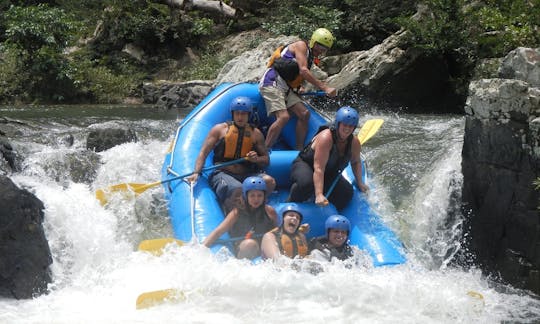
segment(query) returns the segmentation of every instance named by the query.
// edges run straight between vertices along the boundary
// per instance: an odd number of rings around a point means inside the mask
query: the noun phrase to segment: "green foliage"
[[[416,46],[439,53],[446,53],[459,49],[467,51],[474,57],[483,58],[503,56],[509,51],[519,46],[535,47],[540,45],[540,36],[538,32],[538,25],[540,21],[540,7],[532,2],[520,1],[489,0],[472,4],[464,0],[426,0],[424,2],[428,9],[424,15],[418,20],[410,17],[402,17],[396,20],[400,25],[411,32],[411,43]]]
[[[468,31],[463,28],[465,24],[465,18],[461,9],[465,0],[426,0],[429,9],[422,14],[420,18],[412,18],[408,16],[395,19],[401,26],[410,32],[410,41],[414,46],[422,48],[427,51],[442,52],[447,52],[466,45],[468,35]]]
[[[46,101],[61,101],[71,96],[73,88],[72,83],[67,76],[67,72],[69,65],[62,52],[77,25],[72,18],[59,9],[40,4],[36,6],[20,7],[12,6],[4,15],[6,26],[5,36],[6,40],[3,47],[3,53],[11,60],[2,62],[6,80],[15,83],[10,86],[17,90],[20,99],[35,98]]]
[[[93,102],[104,103],[120,103],[127,96],[133,95],[139,84],[140,84],[144,74],[135,70],[131,69],[131,74],[129,65],[124,65],[125,71],[121,74],[115,73],[106,67],[97,65],[87,58],[79,55],[76,60],[72,60],[70,75],[79,91],[79,95]]]
[[[280,6],[286,7],[281,10],[277,11],[276,15],[263,24],[262,27],[277,35],[296,35],[304,39],[309,39],[314,30],[321,27],[326,28],[332,32],[337,41],[335,47],[343,47],[348,46],[348,41],[339,37],[339,32],[342,22],[343,12],[337,9],[329,8],[323,5],[311,5],[303,4],[299,6],[297,2],[291,1],[280,2]]]
[[[191,30],[193,36],[208,36],[212,34],[214,23],[212,19],[206,18],[200,18],[202,19],[198,19],[194,20]]]
[[[198,80],[210,80],[216,78],[221,69],[227,62],[233,58],[233,54],[228,54],[224,52],[218,52],[211,50],[201,55],[201,57],[191,65],[178,70],[177,72],[173,74],[172,78],[179,81]]]
[[[7,22],[6,37],[6,44],[17,47],[19,50],[26,51],[31,55],[45,46],[55,51],[61,51],[67,44],[77,26],[74,19],[65,14],[63,10],[46,6],[41,4],[37,6],[25,7],[12,7],[3,15]]]
[[[468,12],[470,15],[471,39],[477,42],[478,46],[478,52],[480,57],[489,57],[502,56],[511,50],[519,46],[526,46],[535,47],[540,44],[540,35],[538,29],[540,22],[540,3],[535,6],[524,1],[513,1],[509,2],[501,1],[487,1],[486,5],[479,8],[471,8]]]

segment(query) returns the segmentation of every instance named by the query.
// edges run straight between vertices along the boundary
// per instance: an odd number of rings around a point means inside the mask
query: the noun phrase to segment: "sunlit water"
[[[363,148],[372,177],[370,199],[385,221],[402,239],[407,249],[408,264],[392,267],[373,268],[366,262],[349,269],[343,263],[325,264],[324,271],[317,275],[269,263],[254,266],[238,260],[215,257],[206,248],[190,246],[170,247],[160,258],[135,250],[140,240],[172,236],[160,187],[152,188],[134,200],[116,196],[103,208],[94,197],[94,190],[123,182],[149,183],[159,180],[162,161],[178,123],[177,113],[160,111],[149,107],[43,107],[24,110],[0,109],[0,115],[20,121],[11,130],[14,148],[21,158],[22,169],[11,177],[17,184],[33,192],[45,205],[45,229],[54,260],[51,267],[53,278],[49,294],[30,300],[0,299],[0,323],[288,323],[469,323],[540,322],[540,301],[525,292],[492,282],[477,270],[463,269],[450,265],[451,257],[462,249],[460,240],[462,219],[458,211],[462,178],[460,170],[464,119],[458,116],[380,115],[363,115],[362,119],[383,118],[386,124]],[[125,125],[136,130],[139,142],[120,145],[98,154],[84,150],[89,129],[106,125]],[[140,293],[173,287],[184,293],[187,299],[137,311],[134,302]]]

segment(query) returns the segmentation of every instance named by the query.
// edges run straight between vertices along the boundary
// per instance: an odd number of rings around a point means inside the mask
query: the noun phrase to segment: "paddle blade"
[[[181,291],[174,289],[167,289],[165,290],[161,290],[143,293],[144,294],[139,295],[136,301],[136,309],[142,309],[151,307],[156,306],[162,303],[170,301],[171,302],[177,302],[182,301],[186,299],[185,294]]]
[[[185,243],[182,241],[172,238],[161,238],[159,239],[145,240],[140,243],[138,247],[138,251],[143,251],[151,253],[157,256],[160,256],[163,252],[163,250],[168,244],[175,243],[179,246],[183,246]]]
[[[371,119],[367,121],[366,121],[360,130],[358,134],[358,138],[361,144],[363,144],[373,136],[375,135],[384,122],[384,120],[382,119]]]
[[[156,186],[162,183],[160,181],[147,184],[131,183],[124,183],[111,186],[106,189],[98,189],[95,193],[96,198],[100,201],[101,205],[105,205],[108,201],[109,195],[116,192],[133,193],[136,195],[138,195],[142,193],[148,189]]]

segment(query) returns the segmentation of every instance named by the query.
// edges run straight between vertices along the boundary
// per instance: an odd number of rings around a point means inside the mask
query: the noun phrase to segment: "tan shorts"
[[[270,86],[260,87],[260,93],[264,99],[268,117],[272,114],[277,111],[284,110],[295,105],[295,104],[299,102],[303,102],[303,100],[294,92],[292,90],[287,92],[275,87]]]

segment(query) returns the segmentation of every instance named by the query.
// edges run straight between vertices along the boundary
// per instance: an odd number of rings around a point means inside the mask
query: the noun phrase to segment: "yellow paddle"
[[[191,172],[186,174],[165,180],[146,184],[134,183],[124,183],[111,186],[105,189],[98,189],[95,193],[96,198],[97,198],[103,206],[108,202],[107,196],[112,193],[121,191],[124,192],[131,192],[137,195],[141,194],[148,189],[162,184],[170,182],[187,177],[193,174],[195,172]],[[203,172],[238,163],[247,160],[245,158],[238,159],[207,167],[200,170]]]
[[[166,289],[162,290],[147,292],[139,295],[136,301],[136,309],[142,309],[154,306],[166,301],[176,302],[185,300],[186,298],[185,294],[181,291],[176,289]]]
[[[361,144],[364,144],[368,140],[374,135],[375,135],[384,122],[384,120],[382,119],[371,119],[367,121],[366,121],[360,130],[357,136]]]
[[[160,238],[158,239],[144,240],[139,244],[138,249],[139,251],[143,251],[151,253],[157,256],[160,256],[164,247],[172,243],[176,243],[178,246],[182,246],[186,243],[178,239],[170,238]]]

